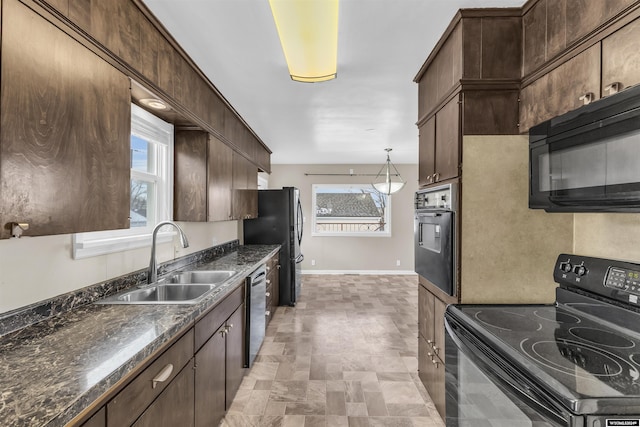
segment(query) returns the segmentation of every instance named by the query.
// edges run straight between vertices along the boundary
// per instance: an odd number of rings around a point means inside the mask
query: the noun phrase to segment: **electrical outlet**
[[[401,265],[401,261],[399,260],[396,261],[396,266],[400,266]]]
[[[314,266],[315,266],[316,262],[313,258],[311,261],[311,265]]]

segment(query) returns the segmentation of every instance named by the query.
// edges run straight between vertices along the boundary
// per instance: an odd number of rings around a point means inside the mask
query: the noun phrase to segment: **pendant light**
[[[403,188],[406,182],[402,178],[396,167],[391,162],[389,153],[393,150],[390,148],[386,148],[387,156],[386,162],[376,176],[372,184],[373,187],[379,192],[388,195],[390,195],[397,192]]]

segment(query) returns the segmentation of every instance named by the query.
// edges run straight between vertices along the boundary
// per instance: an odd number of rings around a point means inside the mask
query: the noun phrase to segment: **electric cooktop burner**
[[[576,310],[572,310],[561,305],[547,306],[525,305],[527,306],[460,306],[462,312],[476,320],[479,327],[496,337],[505,345],[534,363],[552,378],[570,389],[601,395],[618,396],[622,394],[640,394],[640,339],[619,332]]]
[[[534,385],[533,390],[564,406],[570,413],[583,414],[640,414],[640,263],[604,259],[565,254],[560,254],[553,269],[554,281],[560,285],[556,288],[556,300],[555,304],[451,305],[446,308],[447,332],[452,339],[447,341],[446,355],[450,344],[455,345],[455,335],[466,336],[471,346],[476,346],[482,360],[493,362],[509,376]]]

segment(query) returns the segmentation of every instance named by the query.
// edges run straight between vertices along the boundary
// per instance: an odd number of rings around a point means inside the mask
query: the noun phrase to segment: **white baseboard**
[[[346,274],[359,275],[416,275],[415,271],[407,270],[302,270],[302,275],[342,275]]]

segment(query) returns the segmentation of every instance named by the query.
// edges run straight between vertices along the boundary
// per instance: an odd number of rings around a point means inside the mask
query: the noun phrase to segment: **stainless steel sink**
[[[196,270],[192,271],[187,271],[176,274],[170,277],[168,281],[172,283],[187,284],[218,284],[223,282],[235,274],[235,271],[214,270]]]
[[[123,292],[103,299],[95,302],[98,304],[194,304],[200,301],[210,292],[217,287],[215,284],[156,284]]]

